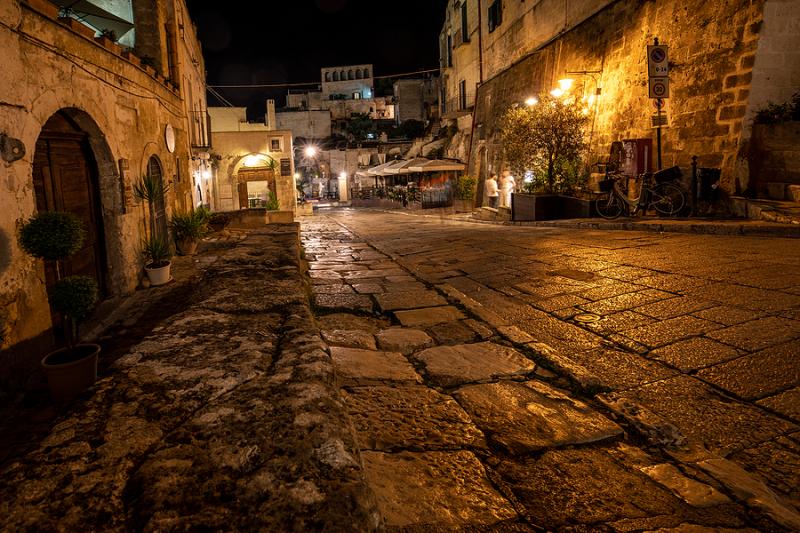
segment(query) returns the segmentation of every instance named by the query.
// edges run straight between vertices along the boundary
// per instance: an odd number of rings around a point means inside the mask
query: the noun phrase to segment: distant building
[[[294,153],[292,131],[275,128],[274,101],[268,100],[265,122],[257,123],[248,122],[246,118],[246,108],[209,107],[211,129],[214,139],[212,158],[214,189],[214,210],[225,211],[267,206],[270,200],[270,192],[277,199],[280,210],[296,212],[296,199],[294,173]]]
[[[422,79],[400,79],[394,82],[393,87],[396,121],[399,125],[408,120],[426,122],[439,115],[438,105],[439,97],[439,77],[430,77]]]

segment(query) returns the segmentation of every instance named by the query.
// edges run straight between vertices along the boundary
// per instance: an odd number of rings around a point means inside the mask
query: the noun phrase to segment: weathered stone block
[[[430,379],[439,385],[445,387],[495,378],[505,376],[516,376],[525,375],[535,370],[535,364],[512,348],[507,347],[488,342],[473,344],[464,344],[452,346],[443,346],[427,349],[412,358],[423,364]]]
[[[747,109],[747,105],[729,105],[721,108],[719,112],[719,120],[731,120],[740,118],[744,117]]]
[[[427,526],[432,529],[453,530],[466,526],[489,525],[512,519],[517,516],[511,504],[496,491],[486,476],[483,466],[471,451],[443,452],[385,454],[377,452],[367,452],[362,454],[367,481],[376,494],[379,509],[389,527]]]
[[[455,393],[457,400],[472,417],[476,424],[489,435],[489,439],[513,455],[525,454],[547,448],[596,442],[621,435],[623,431],[619,426],[584,404],[541,382],[531,381],[525,383],[503,382],[463,387]]]

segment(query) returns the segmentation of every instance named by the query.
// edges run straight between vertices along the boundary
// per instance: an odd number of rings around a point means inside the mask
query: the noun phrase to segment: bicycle
[[[629,199],[619,182],[624,176],[618,173],[606,172],[606,179],[600,181],[600,191],[609,195],[605,198],[598,199],[596,203],[596,209],[599,215],[608,219],[615,219],[624,213],[636,215],[640,212],[645,212],[652,208],[661,214],[669,216],[677,214],[686,205],[686,196],[683,190],[672,182],[681,175],[678,166],[658,172],[641,174],[638,178],[642,179],[641,191],[637,198]]]

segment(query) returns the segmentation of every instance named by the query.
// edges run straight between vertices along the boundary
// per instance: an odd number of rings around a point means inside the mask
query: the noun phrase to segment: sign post
[[[668,47],[665,45],[660,45],[656,37],[653,45],[648,45],[647,49],[649,88],[649,97],[655,99],[654,104],[657,110],[657,114],[652,117],[653,121],[653,125],[656,129],[657,141],[657,169],[662,170],[662,136],[661,127],[666,125],[666,116],[662,116],[662,111],[665,105],[665,99],[669,97],[669,78]]]

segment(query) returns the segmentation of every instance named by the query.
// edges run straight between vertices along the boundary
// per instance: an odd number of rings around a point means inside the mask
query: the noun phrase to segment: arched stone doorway
[[[271,197],[277,198],[277,189],[276,178],[277,162],[270,156],[263,154],[249,154],[234,166],[234,173],[237,189],[240,209],[251,208],[264,208],[269,204]]]
[[[90,143],[89,135],[80,127],[68,112],[62,110],[53,115],[44,125],[37,140],[33,164],[33,181],[37,211],[67,211],[76,214],[84,224],[87,233],[83,248],[62,263],[62,275],[86,275],[96,279],[103,295],[107,294],[107,265],[104,226],[102,216],[98,168]],[[46,264],[46,285],[48,289],[56,282],[55,265]],[[59,324],[61,318],[53,314],[53,325]]]

